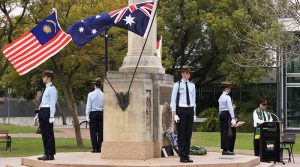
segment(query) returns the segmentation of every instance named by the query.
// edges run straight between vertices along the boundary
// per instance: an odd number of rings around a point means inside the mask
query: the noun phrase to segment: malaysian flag
[[[26,74],[26,73],[35,68],[57,53],[67,45],[71,41],[71,37],[62,30],[57,20],[57,14],[55,10],[52,14],[43,20],[36,26],[17,39],[13,42],[3,48],[3,52],[5,57],[9,60],[19,74],[20,75]]]
[[[114,11],[105,13],[90,17],[80,21],[69,27],[67,33],[71,35],[74,42],[77,46],[81,47],[90,41],[98,35],[109,29],[113,26],[121,27],[139,35],[145,38],[149,32],[152,21],[156,12],[157,5],[157,1],[153,0],[144,2],[133,4],[127,7],[122,8]]]

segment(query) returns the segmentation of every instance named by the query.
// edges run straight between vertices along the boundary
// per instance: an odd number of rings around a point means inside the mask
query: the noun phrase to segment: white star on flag
[[[80,31],[82,33],[84,30],[83,26],[82,28],[81,26],[79,29],[79,33]]]
[[[126,21],[126,25],[129,24],[131,26],[134,22],[135,24],[134,19],[136,17],[131,17],[131,15],[128,16],[127,15],[125,19],[122,20]]]
[[[81,20],[82,24],[84,21],[85,20]]]
[[[98,19],[102,16],[98,15],[94,18]]]
[[[95,29],[93,29],[91,33],[93,34],[93,35],[97,33],[97,30]]]

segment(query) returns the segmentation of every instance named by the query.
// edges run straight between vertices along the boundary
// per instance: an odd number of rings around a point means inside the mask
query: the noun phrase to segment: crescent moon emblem
[[[55,21],[51,20],[47,20],[45,21],[53,24],[55,28],[55,33],[56,31],[56,25]]]

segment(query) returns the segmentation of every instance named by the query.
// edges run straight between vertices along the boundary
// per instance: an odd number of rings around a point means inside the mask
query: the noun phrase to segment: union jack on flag
[[[120,21],[121,21],[124,16],[128,10],[131,13],[135,12],[136,10],[140,10],[142,12],[147,16],[150,18],[152,10],[154,5],[154,1],[152,2],[144,3],[129,5],[131,6],[125,7],[108,13],[110,17],[115,19],[114,22],[116,24]]]
[[[83,46],[93,39],[93,38],[114,26],[126,29],[141,36],[145,38],[150,30],[150,27],[153,19],[156,12],[157,6],[157,1],[153,0],[144,2],[133,4],[127,7],[116,10],[87,18],[76,23],[68,28],[68,34],[70,34],[75,44],[81,47]]]

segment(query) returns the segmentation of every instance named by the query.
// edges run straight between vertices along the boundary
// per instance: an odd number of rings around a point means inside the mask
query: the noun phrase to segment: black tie
[[[187,101],[187,105],[190,105],[190,99],[189,94],[188,83],[186,81],[186,95]]]

